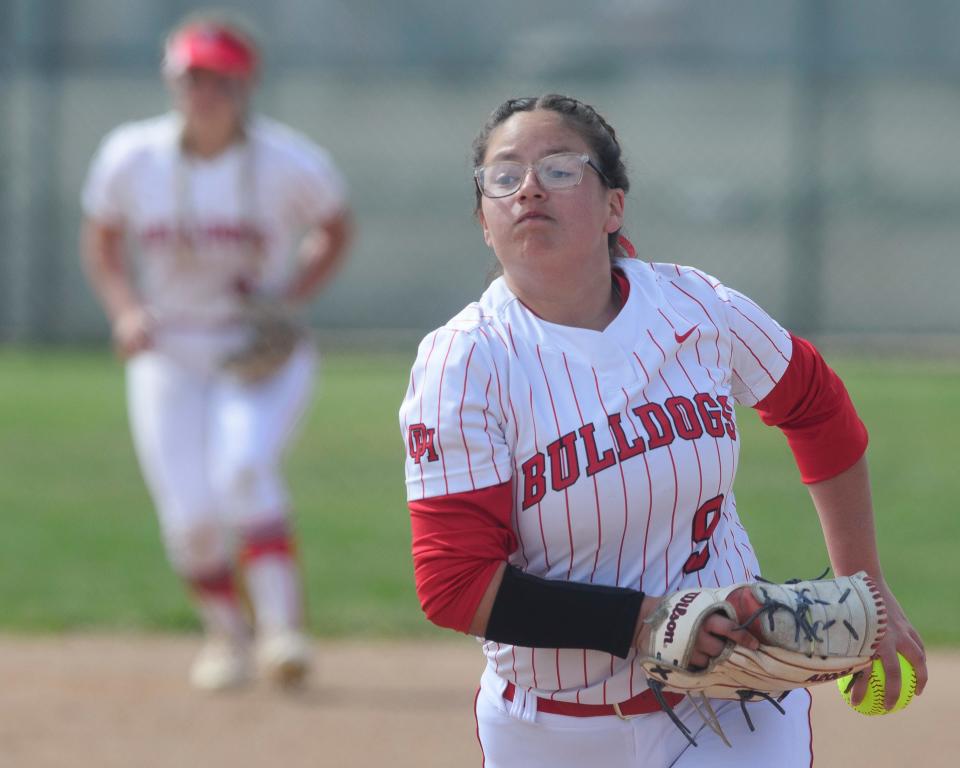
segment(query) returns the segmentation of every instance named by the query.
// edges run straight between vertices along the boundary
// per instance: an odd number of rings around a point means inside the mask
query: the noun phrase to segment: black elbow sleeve
[[[508,566],[496,596],[486,630],[486,639],[527,647],[582,648],[608,652],[622,658],[627,656],[631,647],[644,592],[623,588],[545,579],[527,574],[512,566]]]

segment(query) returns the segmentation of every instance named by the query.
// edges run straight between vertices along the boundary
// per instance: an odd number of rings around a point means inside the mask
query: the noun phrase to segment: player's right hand
[[[114,320],[112,328],[112,333],[115,350],[120,358],[125,360],[151,347],[154,321],[149,312],[143,306],[135,306],[121,312]]]

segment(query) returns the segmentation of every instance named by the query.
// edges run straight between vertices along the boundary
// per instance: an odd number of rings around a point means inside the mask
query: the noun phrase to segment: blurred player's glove
[[[297,346],[306,336],[306,329],[293,318],[288,310],[277,304],[252,300],[245,308],[242,321],[248,330],[246,342],[236,351],[227,356],[222,362],[222,368],[247,383],[256,383],[266,380],[279,371],[290,357]]]
[[[719,588],[683,590],[665,597],[646,622],[652,626],[645,648],[640,648],[640,660],[648,678],[648,685],[681,731],[695,745],[691,731],[676,716],[661,694],[664,690],[686,694],[705,721],[726,742],[708,698],[739,700],[750,729],[754,729],[744,703],[764,699],[782,711],[779,701],[791,690],[829,681],[869,666],[886,626],[886,611],[878,589],[864,571],[853,576],[778,584],[762,581]],[[728,641],[726,649],[704,669],[690,669],[689,660],[702,622],[716,611],[724,614],[761,640],[758,651]]]

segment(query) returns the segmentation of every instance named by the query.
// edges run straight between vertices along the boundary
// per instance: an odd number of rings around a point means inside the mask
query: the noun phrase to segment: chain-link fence
[[[643,259],[695,264],[754,297],[789,326],[808,333],[960,334],[955,288],[960,282],[960,45],[960,4],[949,0],[530,0],[404,0],[277,0],[268,6],[250,0],[229,5],[245,11],[261,32],[267,67],[257,107],[300,129],[331,150],[350,182],[360,232],[351,263],[337,284],[315,304],[313,320],[325,328],[434,328],[481,292],[492,261],[473,219],[468,145],[490,110],[509,96],[564,91],[596,105],[622,136],[633,182],[626,229]],[[13,341],[80,340],[104,335],[104,320],[81,276],[76,244],[80,215],[78,193],[91,155],[103,134],[119,122],[155,114],[167,107],[158,69],[162,34],[194,4],[138,0],[1,0],[0,19],[0,338]]]

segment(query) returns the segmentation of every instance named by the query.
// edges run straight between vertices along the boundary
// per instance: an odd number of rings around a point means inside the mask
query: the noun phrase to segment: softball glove
[[[306,336],[306,329],[295,320],[285,308],[277,304],[262,302],[252,302],[246,307],[241,321],[248,329],[247,339],[239,349],[226,357],[222,362],[223,369],[245,382],[252,384],[264,381],[278,372],[288,360],[298,345]]]
[[[705,721],[726,741],[708,699],[713,698],[739,700],[750,729],[754,728],[744,703],[764,699],[783,711],[778,702],[791,690],[826,682],[868,667],[886,628],[886,611],[879,591],[864,571],[851,576],[776,584],[762,581],[719,588],[686,589],[665,597],[647,621],[651,628],[645,647],[640,648],[640,661],[647,675],[649,685],[663,707],[693,744],[692,732],[677,718],[662,696],[662,691],[686,693]],[[706,618],[717,611],[724,614],[761,640],[756,651],[728,641],[725,650],[704,669],[691,668],[689,661],[699,629]]]

